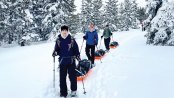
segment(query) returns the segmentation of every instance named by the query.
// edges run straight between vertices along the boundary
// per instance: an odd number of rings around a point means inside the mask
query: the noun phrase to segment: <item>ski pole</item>
[[[82,77],[82,81],[84,92],[83,94],[86,94],[84,83],[83,78],[82,76],[81,79]],[[84,74],[78,70],[76,68],[75,70],[83,76],[84,76]],[[80,69],[81,71],[81,66]]]
[[[114,41],[113,36],[112,34],[112,41]]]
[[[53,58],[53,88],[55,88],[55,55]]]
[[[85,95],[86,93],[84,84],[83,77],[81,77],[82,79],[82,81],[84,92]],[[80,69],[81,71],[81,66]]]
[[[84,38],[81,46],[80,53],[81,55],[82,46],[83,48]]]
[[[101,43],[103,38],[101,38],[99,48],[100,50]]]
[[[102,62],[101,57],[100,59],[101,64]],[[97,50],[98,52],[98,47],[96,45]],[[101,56],[102,57],[100,53],[99,52],[99,56]]]

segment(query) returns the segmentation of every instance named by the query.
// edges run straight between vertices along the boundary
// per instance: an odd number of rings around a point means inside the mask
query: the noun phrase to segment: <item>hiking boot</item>
[[[71,91],[71,97],[76,97],[77,96],[76,91]]]
[[[60,95],[60,98],[66,98],[68,96],[66,95]]]
[[[92,63],[92,68],[96,66],[95,62],[93,65]]]
[[[109,52],[108,48],[106,51],[105,49],[105,52]]]

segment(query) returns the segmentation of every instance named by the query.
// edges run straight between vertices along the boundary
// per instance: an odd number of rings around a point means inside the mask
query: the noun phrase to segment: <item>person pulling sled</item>
[[[68,26],[65,25],[61,27],[61,34],[59,34],[55,44],[54,50],[52,56],[54,57],[58,55],[59,57],[58,62],[59,60],[59,64],[60,72],[59,70],[60,84],[60,97],[62,97],[66,98],[67,94],[68,95],[66,79],[67,73],[69,74],[70,85],[71,93],[71,97],[75,97],[76,95],[77,87],[77,83],[76,70],[75,72],[76,66],[75,60],[76,58],[79,62],[80,60],[80,54],[79,50],[78,45],[73,37],[68,33],[69,29]]]
[[[84,40],[86,40],[86,46],[85,51],[88,58],[88,60],[90,60],[92,64],[92,68],[93,67],[95,66],[94,61],[95,57],[94,59],[95,55],[95,46],[97,46],[98,42],[98,34],[95,28],[95,25],[92,21],[89,26],[89,31],[86,32],[85,36],[83,36]]]
[[[112,35],[110,28],[109,30],[109,25],[107,24],[105,28],[101,37],[101,40],[104,36],[104,43],[106,48],[106,52],[109,52],[110,48],[110,46],[109,48],[111,38],[110,38]]]

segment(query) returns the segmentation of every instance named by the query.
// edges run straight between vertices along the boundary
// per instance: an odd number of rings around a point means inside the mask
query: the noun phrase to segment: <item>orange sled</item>
[[[118,46],[110,46],[110,48],[114,49]]]
[[[77,81],[82,81],[82,79],[85,80],[87,76],[91,73],[91,69],[90,69],[87,74],[83,76],[79,76],[77,77]]]
[[[103,56],[95,56],[95,60],[100,60],[102,57]]]

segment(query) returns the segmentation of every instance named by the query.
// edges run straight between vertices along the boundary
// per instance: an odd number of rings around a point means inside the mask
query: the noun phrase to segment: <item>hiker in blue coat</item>
[[[92,64],[92,66],[95,66],[94,62],[95,52],[95,46],[97,46],[98,42],[98,34],[94,27],[95,27],[94,23],[90,23],[89,27],[89,31],[86,32],[85,36],[82,37],[86,40],[86,46],[85,51],[88,58],[88,60],[90,60]]]
[[[76,96],[77,86],[77,80],[75,68],[76,68],[75,59],[81,60],[80,59],[80,55],[78,46],[74,38],[69,34],[68,33],[68,26],[62,26],[61,29],[61,34],[59,34],[57,39],[56,42],[54,50],[52,55],[55,56],[59,55],[59,61],[60,75],[59,73],[60,77],[60,96],[62,97],[66,97],[68,93],[67,90],[67,86],[66,79],[67,73],[69,74],[69,78],[71,85],[70,90],[71,88],[71,96]]]

